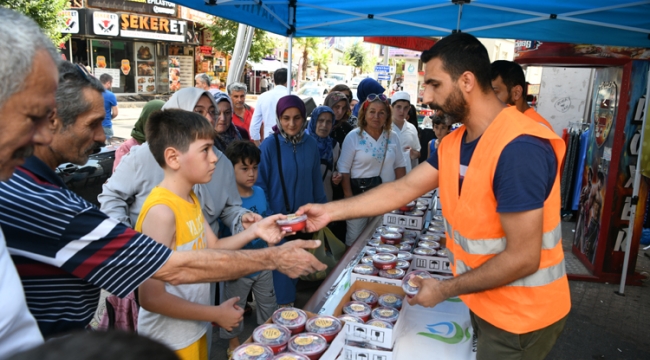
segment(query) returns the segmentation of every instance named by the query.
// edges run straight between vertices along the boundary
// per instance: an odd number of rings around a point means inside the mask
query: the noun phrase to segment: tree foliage
[[[353,43],[345,50],[344,55],[344,61],[346,65],[352,66],[355,70],[355,75],[357,74],[357,70],[361,70],[364,66],[367,61],[368,56],[367,52],[360,43]]]
[[[328,65],[331,59],[332,54],[330,49],[328,49],[321,45],[321,46],[317,47],[312,56],[312,61],[313,65],[317,67],[317,79],[321,79],[321,72],[323,69],[328,70]]]
[[[53,42],[57,46],[68,39],[70,35],[63,35],[60,31],[65,28],[64,18],[59,13],[67,7],[69,0],[0,0],[0,7],[10,8],[22,13],[33,19],[39,26],[42,30]]]
[[[296,38],[294,44],[295,45],[302,49],[302,80],[305,80],[308,66],[310,61],[309,60],[309,56],[310,52],[314,52],[322,41],[321,39],[312,37],[306,37],[302,38]]]
[[[227,54],[232,55],[235,46],[239,23],[237,22],[217,17],[213,17],[213,23],[207,27],[212,34],[212,41],[211,45],[220,51]],[[278,46],[277,41],[269,36],[265,31],[255,28],[253,38],[248,57],[248,59],[254,62],[259,62],[266,56],[271,55]]]

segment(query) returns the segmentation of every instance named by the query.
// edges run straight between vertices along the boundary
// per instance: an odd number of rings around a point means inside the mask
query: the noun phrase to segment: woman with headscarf
[[[307,125],[305,104],[298,96],[288,95],[279,99],[276,108],[277,123],[275,134],[265,138],[260,148],[262,153],[256,185],[262,188],[266,195],[268,202],[269,215],[276,214],[293,214],[299,207],[308,203],[327,203],[324,191],[320,167],[321,157],[317,141],[311,136],[305,136],[305,130]],[[273,279],[277,302],[281,306],[293,304],[295,300],[297,280],[288,277],[280,272],[274,271]],[[310,238],[304,233],[295,237],[289,237],[282,242],[296,238]]]
[[[233,106],[231,98],[225,92],[219,92],[214,94],[214,99],[217,104],[216,113],[216,121],[214,125],[217,134],[215,138],[215,145],[220,151],[224,152],[228,145],[234,141],[241,140],[251,140],[247,130],[232,123]]]
[[[334,125],[330,135],[341,147],[343,142],[343,141],[349,132],[354,128],[349,119],[354,118],[353,122],[356,124],[357,120],[355,116],[351,115],[351,111],[349,109],[349,97],[343,92],[335,91],[331,91],[324,100],[324,105],[330,108],[334,114]]]
[[[113,166],[113,173],[124,155],[129,153],[132,147],[140,145],[146,141],[146,138],[144,129],[150,115],[154,112],[159,110],[164,106],[164,102],[160,100],[153,100],[145,104],[139,117],[132,130],[131,134],[132,138],[122,143],[115,153],[115,158]]]
[[[375,79],[369,78],[364,78],[359,84],[357,88],[357,92],[358,102],[355,106],[352,114],[358,117],[360,106],[364,103],[366,99],[369,94],[384,94],[385,90]]]
[[[342,177],[335,168],[340,152],[340,146],[330,135],[331,130],[334,123],[334,113],[331,108],[324,106],[320,106],[313,110],[306,133],[314,138],[317,142],[320,155],[321,175],[322,175],[324,190],[328,201],[333,201],[333,185],[339,185],[341,181]]]

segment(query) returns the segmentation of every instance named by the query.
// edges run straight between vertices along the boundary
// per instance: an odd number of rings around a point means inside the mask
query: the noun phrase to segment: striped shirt
[[[170,249],[110,218],[93,205],[70,191],[56,174],[37,157],[28,158],[23,167],[19,167],[9,181],[0,184],[0,224],[5,233],[8,248],[22,281],[29,309],[36,319],[44,337],[68,331],[82,329],[88,324],[97,308],[101,288],[123,298],[159,270],[172,254]]]

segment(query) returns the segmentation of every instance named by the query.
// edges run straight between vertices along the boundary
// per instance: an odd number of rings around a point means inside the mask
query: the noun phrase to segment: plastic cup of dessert
[[[405,212],[411,211],[415,208],[416,204],[415,200],[410,202],[402,206],[397,210]]]
[[[279,354],[274,357],[273,360],[310,360],[307,356],[300,354],[288,352],[284,352],[284,353]]]
[[[372,260],[372,256],[368,255],[363,257],[362,257],[360,261],[360,264],[372,265],[373,261]]]
[[[325,338],[321,335],[313,333],[302,333],[296,335],[291,338],[288,344],[288,349],[292,352],[307,356],[311,360],[318,360],[327,348],[328,344]]]
[[[289,214],[286,219],[282,220],[277,220],[276,222],[278,226],[280,226],[281,230],[288,232],[288,233],[293,232],[297,232],[303,230],[306,226],[307,219],[307,215],[302,215],[298,216],[294,214]]]
[[[413,254],[415,255],[428,256],[435,256],[437,252],[435,249],[419,247],[418,247],[413,250]]]
[[[400,243],[402,239],[402,235],[400,233],[396,232],[385,232],[381,237],[381,242],[384,244],[392,245],[396,245]]]
[[[389,329],[393,329],[393,324],[390,323],[386,321],[377,319],[371,319],[365,324],[381,328]]]
[[[401,252],[411,252],[413,247],[412,248],[412,244],[406,243],[402,243],[397,246],[400,253]]]
[[[378,300],[378,305],[382,307],[389,307],[397,309],[401,309],[403,301],[403,297],[402,296],[397,294],[388,293],[380,296]]]
[[[372,255],[376,254],[377,252],[376,247],[372,247],[368,246],[364,249],[367,254]]]
[[[402,283],[402,288],[407,295],[411,296],[415,296],[419,290],[419,286],[414,283],[413,280],[414,277],[418,277],[424,279],[428,279],[432,278],[431,274],[427,271],[423,270],[416,270],[410,272],[403,278]]]
[[[424,234],[420,236],[420,241],[434,241],[439,242],[441,238],[440,236],[433,234]]]
[[[398,251],[397,255],[397,259],[400,260],[412,261],[413,256],[410,252],[404,251]]]
[[[370,317],[371,312],[371,308],[368,304],[361,302],[355,301],[347,302],[343,308],[343,313],[355,316],[359,318],[363,321],[367,321]]]
[[[433,250],[438,249],[441,247],[439,242],[436,241],[422,240],[418,242],[418,247],[424,248],[435,249]]]
[[[382,320],[394,324],[397,320],[399,316],[399,310],[392,307],[379,307],[374,309],[371,313],[371,318],[373,319]]]
[[[405,260],[402,260],[398,259],[395,268],[397,269],[401,269],[406,271],[410,266],[410,262]]]
[[[399,251],[397,247],[393,245],[383,244],[376,247],[375,246],[376,252],[377,254],[384,253],[397,254],[398,250]]]
[[[377,293],[371,290],[361,289],[352,293],[351,298],[353,301],[357,301],[366,303],[372,307],[373,307],[377,304],[378,298],[379,297]]]
[[[372,256],[373,262],[374,267],[380,270],[394,269],[396,265],[397,261],[397,256],[393,254],[387,253],[379,253]]]
[[[273,350],[267,346],[259,344],[253,343],[248,343],[240,346],[236,348],[233,352],[232,360],[272,360],[274,356]]]
[[[342,325],[341,321],[337,318],[332,316],[326,315],[319,315],[308,320],[305,328],[307,332],[311,333],[315,333],[323,336],[328,343],[330,343],[342,329]]]
[[[384,227],[387,232],[396,232],[402,234],[406,231],[405,230],[404,227],[398,226],[388,225]]]
[[[403,214],[406,216],[423,217],[425,213],[423,212],[425,211],[417,210],[416,209],[408,212],[406,212]]]
[[[355,266],[354,265],[353,272],[355,273],[363,275],[377,275],[378,271],[373,265],[363,264],[359,264]]]
[[[274,354],[277,354],[285,350],[288,342],[291,337],[291,331],[284,326],[276,324],[264,324],[257,327],[254,331],[252,336],[255,343],[266,345],[273,350]]]
[[[348,323],[357,323],[362,324],[364,323],[363,320],[356,316],[347,314],[343,314],[339,316],[338,315],[338,319],[344,322]]]
[[[390,279],[398,280],[403,278],[405,274],[405,269],[394,268],[392,269],[384,270],[380,270],[379,272],[379,276],[382,277]]]
[[[300,333],[304,330],[306,321],[308,317],[304,311],[300,309],[291,307],[281,308],[277,310],[273,313],[272,318],[273,323],[283,326],[290,330],[292,335]]]

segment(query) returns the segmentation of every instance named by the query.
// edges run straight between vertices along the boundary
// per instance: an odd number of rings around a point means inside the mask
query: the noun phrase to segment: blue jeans
[[[112,126],[108,127],[104,127],[103,125],[103,129],[105,134],[106,140],[105,138],[106,143],[110,143],[111,138],[114,136],[114,132],[113,131]]]

